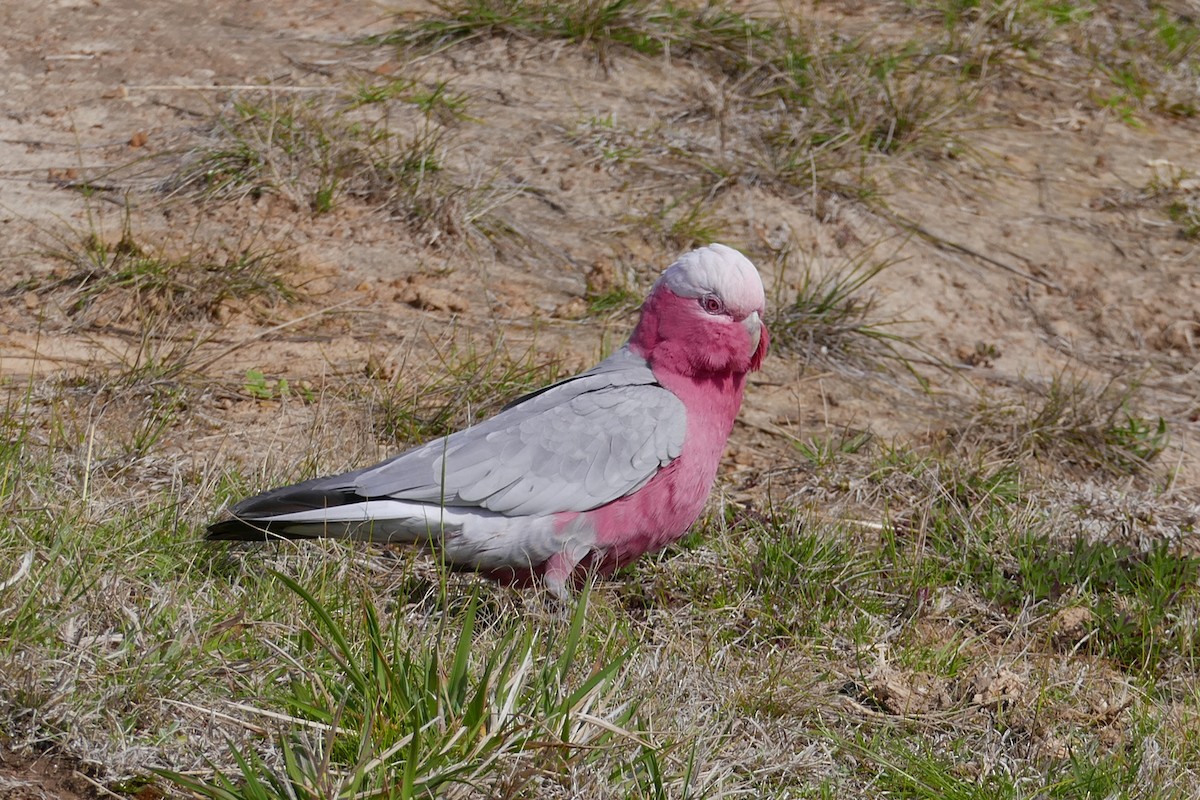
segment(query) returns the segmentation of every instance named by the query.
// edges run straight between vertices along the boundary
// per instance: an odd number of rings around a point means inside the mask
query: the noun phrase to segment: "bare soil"
[[[78,766],[63,758],[34,758],[16,755],[0,750],[0,796],[6,800],[75,800],[97,796],[98,783],[79,770]],[[153,800],[153,798],[143,798],[140,800]]]

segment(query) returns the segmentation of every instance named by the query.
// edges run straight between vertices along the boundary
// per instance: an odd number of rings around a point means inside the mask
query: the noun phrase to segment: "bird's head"
[[[754,265],[738,251],[720,243],[687,252],[663,272],[643,305],[640,319],[630,341],[632,348],[648,360],[653,367],[693,376],[746,373],[760,368],[769,346],[769,334],[762,320],[765,310],[765,296],[761,279]]]

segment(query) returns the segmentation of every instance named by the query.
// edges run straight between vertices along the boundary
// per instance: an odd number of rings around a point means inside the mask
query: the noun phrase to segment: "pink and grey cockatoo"
[[[477,570],[501,581],[526,581],[540,575],[551,594],[565,600],[570,586],[590,568],[603,574],[679,539],[703,511],[742,400],[747,374],[759,368],[768,349],[764,288],[755,266],[734,248],[715,244],[684,254],[660,276],[642,307],[639,321],[627,344],[592,369],[517,399],[494,417],[364,469],[272,490],[233,505],[230,518],[208,527],[209,540],[256,540],[335,537],[429,545],[453,566]]]

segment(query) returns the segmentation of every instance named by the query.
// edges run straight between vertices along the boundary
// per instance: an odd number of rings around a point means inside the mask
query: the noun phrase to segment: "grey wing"
[[[628,383],[601,372],[562,383],[473,427],[404,454],[357,474],[353,489],[362,496],[415,500],[454,506],[475,506],[510,515],[541,515],[564,511],[587,511],[636,491],[681,453],[686,432],[686,409],[675,395],[656,383]]]

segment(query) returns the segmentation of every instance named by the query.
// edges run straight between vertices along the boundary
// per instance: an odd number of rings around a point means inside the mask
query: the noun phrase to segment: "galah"
[[[662,273],[641,308],[639,320],[627,343],[593,368],[518,399],[491,418],[366,468],[271,490],[233,505],[229,518],[209,526],[207,539],[258,540],[333,537],[428,545],[452,566],[476,570],[502,582],[528,582],[539,575],[548,591],[562,600],[589,569],[604,574],[679,539],[703,511],[742,400],[747,374],[759,368],[768,350],[764,288],[755,266],[739,252],[719,243],[686,253]]]

